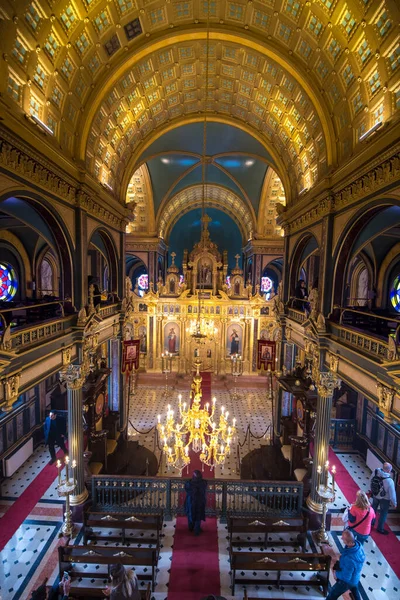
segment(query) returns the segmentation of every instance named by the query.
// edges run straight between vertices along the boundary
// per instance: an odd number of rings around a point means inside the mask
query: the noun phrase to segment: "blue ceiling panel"
[[[239,228],[232,218],[222,211],[211,208],[206,211],[212,220],[209,225],[210,236],[212,241],[217,244],[220,252],[228,250],[228,259],[229,269],[232,269],[236,263],[234,256],[237,254],[242,255],[242,237]],[[181,268],[183,255],[183,251],[186,249],[190,252],[195,244],[200,240],[201,222],[201,209],[195,209],[183,215],[177,222],[172,229],[169,238],[169,257],[173,251],[177,254],[175,262],[180,269]]]
[[[155,213],[158,209],[164,196],[170,187],[188,169],[199,160],[198,159],[180,154],[168,154],[168,155],[156,157],[148,161],[147,165],[149,170],[152,184]]]
[[[258,211],[258,206],[264,180],[268,166],[265,162],[256,159],[249,156],[237,155],[231,155],[213,159],[217,163],[231,174],[241,185],[250,199],[256,212]]]

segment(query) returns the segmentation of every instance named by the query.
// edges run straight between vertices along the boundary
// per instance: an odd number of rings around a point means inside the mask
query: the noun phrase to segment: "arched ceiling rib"
[[[255,224],[248,206],[245,202],[231,191],[220,186],[210,185],[205,186],[205,208],[217,208],[228,214],[237,224],[242,235],[243,244],[253,237]],[[193,209],[198,208],[202,206],[203,188],[202,184],[184,189],[173,197],[164,208],[157,221],[158,227],[158,234],[167,241],[170,233],[174,225],[180,217]]]
[[[63,0],[57,3],[43,0],[14,2],[3,0],[0,11],[1,41],[5,70],[0,82],[1,90],[27,114],[36,116],[52,129],[63,150],[78,158],[86,157],[86,166],[99,180],[116,189],[127,166],[132,153],[160,128],[173,121],[183,122],[203,108],[205,52],[204,27],[207,6],[210,10],[211,37],[210,52],[211,78],[207,108],[215,118],[234,118],[262,136],[284,161],[297,187],[308,187],[324,173],[337,154],[342,161],[354,151],[361,134],[378,122],[387,120],[400,108],[398,4],[390,0],[235,0],[186,0]]]

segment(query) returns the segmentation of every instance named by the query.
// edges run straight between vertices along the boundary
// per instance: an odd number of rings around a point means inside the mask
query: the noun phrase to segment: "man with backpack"
[[[394,482],[391,476],[392,467],[389,463],[385,462],[382,468],[375,469],[370,481],[371,495],[373,499],[372,506],[376,513],[379,505],[379,519],[377,529],[378,533],[388,535],[389,531],[384,529],[384,527],[390,506],[396,509],[397,503]]]

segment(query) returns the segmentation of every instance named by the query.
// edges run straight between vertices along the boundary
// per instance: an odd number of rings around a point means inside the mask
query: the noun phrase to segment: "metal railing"
[[[33,323],[43,319],[43,314],[49,319],[64,317],[64,302],[60,301],[51,301],[53,302],[48,302],[33,304],[27,304],[22,306],[0,309],[0,314],[1,328],[4,332],[8,325],[11,325],[11,328],[19,326],[19,321],[23,320],[25,321],[24,325],[29,321]],[[53,311],[47,307],[52,306],[55,310]],[[58,306],[59,314],[56,314]]]
[[[352,326],[358,329],[364,330],[370,333],[375,333],[379,336],[386,337],[393,334],[398,339],[400,332],[400,319],[390,316],[378,315],[368,310],[364,310],[364,307],[360,307],[359,309],[342,307],[340,310],[339,324],[345,326]]]
[[[261,517],[272,516],[295,517],[301,514],[303,499],[303,483],[283,481],[264,481],[209,479],[207,489],[206,515],[219,517],[224,523],[228,512],[238,516]],[[150,513],[163,510],[166,520],[176,515],[184,514],[185,489],[185,478],[136,477],[100,475],[92,477],[92,500],[94,509],[111,512],[123,510]]]
[[[356,423],[357,423],[355,419],[331,419],[330,426],[330,439],[329,444],[334,448],[338,447],[339,448],[353,448],[356,435]]]

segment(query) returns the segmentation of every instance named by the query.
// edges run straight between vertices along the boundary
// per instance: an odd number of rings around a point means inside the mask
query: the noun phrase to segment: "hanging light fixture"
[[[202,166],[202,193],[201,216],[201,237],[200,244],[204,248],[208,245],[209,237],[208,224],[210,219],[206,213],[205,206],[207,188],[206,187],[207,155],[207,106],[209,86],[209,28],[210,4],[208,1],[207,6],[206,52],[205,76],[204,114],[203,127]],[[197,344],[204,343],[206,339],[211,340],[216,336],[219,330],[215,327],[213,319],[206,317],[204,302],[205,278],[204,271],[201,269],[199,273],[198,306],[197,318],[190,321],[187,331]]]
[[[199,372],[200,363],[196,363],[196,373],[193,379],[191,395],[193,399],[192,404],[182,403],[182,395],[178,396],[178,413],[176,418],[174,410],[168,404],[165,424],[161,423],[161,415],[158,415],[158,432],[164,444],[163,450],[166,457],[167,465],[182,471],[190,462],[189,451],[200,453],[200,460],[212,469],[217,465],[222,465],[230,453],[233,436],[236,432],[236,419],[234,418],[231,426],[229,422],[229,414],[222,405],[218,423],[216,419],[216,397],[212,401],[211,406],[207,403],[203,409],[201,405],[202,392],[201,387],[202,378]]]

